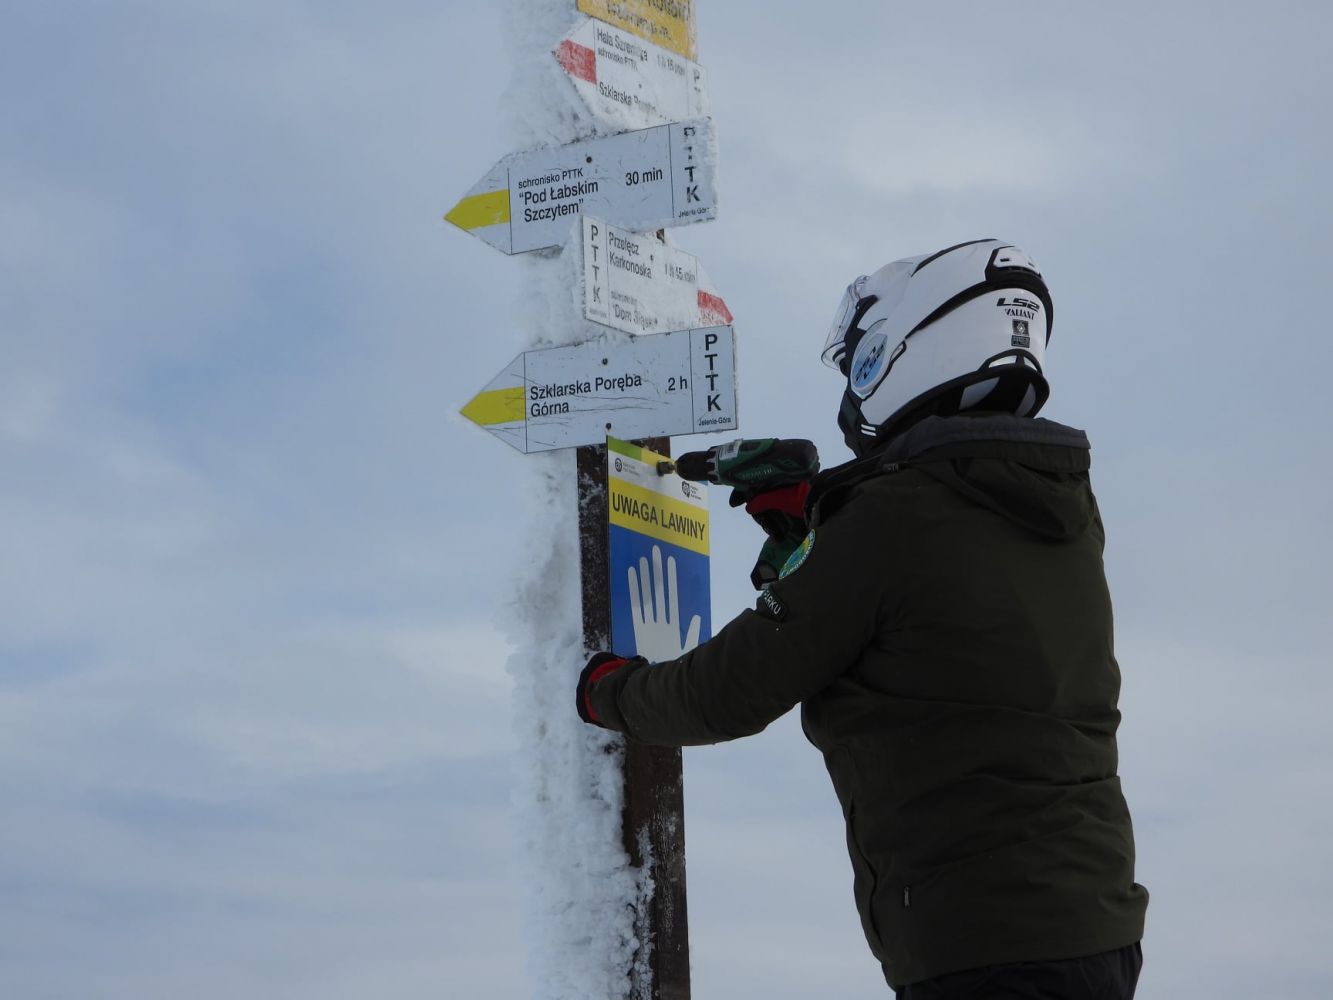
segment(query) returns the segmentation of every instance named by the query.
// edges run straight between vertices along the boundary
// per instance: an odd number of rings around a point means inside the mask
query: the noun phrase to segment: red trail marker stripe
[[[595,50],[566,39],[557,46],[556,57],[567,73],[595,84],[597,82]]]
[[[697,294],[697,304],[699,309],[706,314],[711,314],[721,319],[724,324],[731,324],[733,320],[732,314],[721,297],[699,290]]]

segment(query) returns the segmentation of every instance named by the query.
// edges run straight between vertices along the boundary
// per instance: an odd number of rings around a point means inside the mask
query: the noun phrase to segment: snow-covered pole
[[[663,228],[710,220],[716,213],[715,142],[701,69],[694,61],[693,0],[508,0],[505,42],[517,65],[504,99],[516,152],[500,160],[446,215],[447,220],[521,261],[527,278],[518,311],[530,344],[462,409],[465,416],[531,457],[534,535],[510,623],[520,771],[514,798],[531,901],[530,967],[540,1000],[689,1000],[681,751],[642,747],[579,721],[572,702],[574,683],[587,651],[608,649],[661,661],[679,656],[708,632],[708,609],[706,506],[691,551],[677,550],[684,585],[677,596],[677,556],[669,556],[671,621],[625,627],[626,593],[618,596],[636,570],[611,566],[608,441],[615,434],[627,465],[647,469],[628,439],[669,455],[669,435],[737,430],[732,318],[695,258],[667,242]],[[653,574],[641,559],[643,607],[650,590],[662,602],[661,546],[672,552],[672,539],[658,534],[653,546]],[[705,504],[689,490],[661,497],[662,510]]]
[[[623,752],[623,779],[622,842],[632,868],[647,877],[635,914],[636,951],[630,973],[631,997],[658,1000],[690,1000],[690,983],[684,830],[683,763],[680,749],[626,743]],[[602,445],[577,449],[579,492],[581,569],[584,640],[589,649],[609,649],[611,633],[610,563],[607,536],[606,449]],[[642,443],[656,454],[670,455],[669,438],[653,438]]]

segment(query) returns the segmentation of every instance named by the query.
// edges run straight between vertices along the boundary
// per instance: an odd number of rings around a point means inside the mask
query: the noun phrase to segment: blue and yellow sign
[[[709,568],[709,531],[706,489],[701,485],[656,470],[665,457],[616,439],[608,439],[609,554],[612,631],[612,649],[621,655],[642,655],[654,662],[675,659],[711,636],[711,598]]]

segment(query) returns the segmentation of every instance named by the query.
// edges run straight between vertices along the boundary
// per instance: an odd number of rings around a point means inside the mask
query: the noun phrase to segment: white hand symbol
[[[667,557],[667,577],[663,577],[662,554],[659,546],[653,545],[653,573],[650,579],[647,557],[640,557],[638,571],[632,566],[628,568],[631,613],[637,654],[655,662],[672,660],[698,645],[702,617],[696,614],[690,622],[685,640],[681,641],[676,562],[675,556]],[[650,590],[652,597],[652,608],[648,607]]]

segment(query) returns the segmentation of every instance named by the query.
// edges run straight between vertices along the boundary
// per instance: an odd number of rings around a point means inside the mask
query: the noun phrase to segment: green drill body
[[[764,506],[760,495],[810,482],[819,470],[818,451],[811,441],[800,439],[740,439],[702,451],[683,454],[673,462],[665,461],[658,465],[659,474],[675,471],[681,478],[731,487],[730,506],[744,505],[768,536],[750,578],[756,589],[762,589],[778,579],[781,570],[793,551],[801,544],[807,532],[804,517],[793,511]]]
[[[808,440],[771,438],[745,439],[741,438],[700,452],[684,453],[672,463],[659,463],[659,473],[674,471],[684,478],[738,488],[753,493],[810,480],[819,469],[819,457],[814,444]]]

